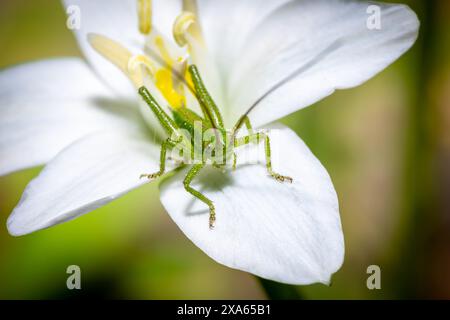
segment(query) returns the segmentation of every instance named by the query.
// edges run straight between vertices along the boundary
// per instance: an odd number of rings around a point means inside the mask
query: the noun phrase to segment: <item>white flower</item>
[[[120,70],[94,50],[88,40],[87,33],[100,34],[112,39],[134,54],[143,54],[150,40],[139,33],[136,0],[66,0],[65,5],[78,5],[81,10],[81,29],[74,31],[87,62],[76,58],[53,59],[14,67],[0,73],[0,175],[30,167],[46,164],[39,176],[30,182],[8,221],[9,232],[13,235],[22,235],[66,221],[98,208],[146,182],[138,178],[142,173],[157,171],[159,163],[159,147],[149,132],[149,122],[153,130],[158,125],[147,111],[141,112],[136,88]],[[253,125],[259,128],[295,111],[310,105],[340,89],[355,87],[378,73],[406,52],[416,40],[419,24],[416,15],[405,5],[379,4],[381,29],[371,30],[367,25],[369,2],[348,0],[267,0],[263,2],[255,0],[198,1],[198,14],[205,47],[192,47],[189,51],[200,69],[229,127],[260,97],[296,70],[295,75],[264,98],[249,115]],[[302,141],[288,128],[283,127],[271,143],[279,155],[273,165],[276,170],[294,178],[294,184],[282,184],[268,177],[263,165],[242,166],[237,171],[224,174],[210,170],[193,183],[215,202],[217,215],[216,229],[209,231],[205,206],[185,191],[182,182],[184,172],[179,172],[161,184],[161,200],[170,215],[187,237],[213,259],[227,266],[249,272],[265,278],[292,284],[327,283],[343,262],[344,246],[336,194],[327,172]],[[172,42],[172,25],[182,10],[180,0],[153,0],[153,34],[161,33],[167,46],[186,53]],[[153,93],[161,100],[165,97],[153,86]],[[107,53],[108,48],[96,48]]]

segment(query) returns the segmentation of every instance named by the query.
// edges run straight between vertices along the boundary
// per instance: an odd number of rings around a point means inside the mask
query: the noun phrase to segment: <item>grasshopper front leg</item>
[[[212,201],[204,195],[198,191],[192,188],[190,185],[192,181],[198,174],[204,166],[205,165],[203,162],[202,164],[198,164],[193,166],[187,174],[185,178],[183,183],[184,183],[185,190],[204,203],[209,206],[209,225],[210,229],[213,229],[216,218],[215,211],[215,207]]]
[[[250,120],[248,116],[244,116],[246,117],[243,117],[241,122],[239,126],[236,126],[233,131],[236,132],[240,130],[242,125],[245,125],[246,128],[249,136],[256,137],[253,132],[253,128],[251,124]],[[233,153],[233,158],[232,170],[235,171],[236,169],[237,161],[237,157],[236,153]],[[256,144],[259,143],[259,140],[254,140],[256,141],[251,141]]]
[[[292,183],[293,179],[290,177],[281,175],[273,171],[272,166],[271,158],[271,154],[270,139],[268,135],[264,133],[258,133],[238,138],[234,140],[234,147],[236,148],[242,146],[247,145],[254,141],[260,141],[260,139],[264,139],[265,145],[265,153],[266,167],[269,174],[278,181],[283,182],[288,182]]]
[[[144,178],[153,179],[157,178],[161,176],[165,173],[166,157],[167,150],[175,145],[175,144],[176,143],[169,138],[163,142],[161,146],[160,157],[160,167],[159,171],[151,174],[141,174],[140,179]]]

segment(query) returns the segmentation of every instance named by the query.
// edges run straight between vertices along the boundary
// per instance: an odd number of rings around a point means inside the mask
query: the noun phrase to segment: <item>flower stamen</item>
[[[178,63],[172,66],[173,69],[169,70],[170,69],[164,68],[158,70],[155,76],[155,85],[163,95],[169,104],[171,108],[176,109],[184,107],[186,104],[186,99],[184,95],[184,88],[182,83],[174,74],[174,72],[183,72],[186,68],[186,63],[184,62],[182,63]]]
[[[127,70],[130,77],[132,81],[135,80],[140,80],[134,83],[137,88],[141,87],[144,84],[142,80],[146,77],[154,78],[156,71],[156,66],[150,58],[144,55],[136,55],[129,58]]]
[[[136,88],[149,84],[148,79],[154,85],[173,109],[181,108],[186,106],[186,98],[183,80],[180,75],[185,77],[185,79],[192,88],[192,81],[187,70],[188,63],[187,61],[186,50],[181,50],[170,45],[158,31],[151,26],[151,0],[138,0],[138,8],[139,28],[140,32],[146,35],[146,45],[143,52],[152,47],[163,61],[155,61],[150,57],[150,53],[133,55],[129,50],[117,42],[104,36],[96,34],[88,34],[88,40],[93,48],[122,71],[132,82]],[[188,50],[194,47],[198,48],[197,42],[203,43],[196,16],[194,13],[186,11],[181,14],[175,23],[174,34],[178,38],[178,42],[188,46]],[[183,2],[183,8],[196,12],[196,2],[191,0],[187,0]]]
[[[204,59],[204,55],[206,50],[200,26],[197,20],[197,16],[191,12],[185,11],[180,14],[175,21],[173,27],[173,36],[177,44],[181,47],[187,46],[188,52],[194,64],[201,65]]]
[[[150,33],[152,28],[152,4],[151,0],[138,0],[138,7],[139,29],[142,34],[146,35]]]
[[[163,38],[157,35],[154,39],[154,43],[159,53],[165,64],[162,68],[157,71],[155,75],[155,84],[172,107],[176,109],[186,106],[186,100],[184,94],[184,88],[182,83],[177,75],[185,74],[187,66],[186,65],[186,59],[183,58],[173,59],[167,48]]]
[[[192,13],[196,15],[197,17],[198,13],[197,6],[197,1],[195,0],[183,0],[183,7],[182,5],[183,11],[187,11]]]
[[[142,77],[141,73],[129,73],[129,61],[132,57],[132,53],[127,49],[123,46],[117,42],[104,36],[96,34],[91,33],[87,36],[90,44],[95,50],[116,66],[123,72],[131,79],[133,83],[137,84],[142,83]]]
[[[197,9],[197,2],[194,0],[183,0],[183,11],[176,19],[173,25],[173,30],[172,30],[174,39],[178,46],[183,48],[186,47],[193,64],[200,66],[201,68],[211,70],[210,66],[207,60],[206,53],[206,45],[198,18]]]

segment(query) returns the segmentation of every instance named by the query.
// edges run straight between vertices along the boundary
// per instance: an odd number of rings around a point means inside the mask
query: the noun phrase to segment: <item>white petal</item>
[[[216,102],[222,109],[227,108],[226,89],[221,82],[226,80],[230,70],[239,58],[240,49],[246,42],[249,35],[258,24],[272,12],[289,0],[265,0],[263,7],[260,0],[233,0],[221,1],[199,0],[198,5],[199,18],[207,49],[201,61],[196,62],[208,90]]]
[[[290,113],[312,104],[334,92],[334,90],[354,87],[366,81],[385,68],[398,58],[412,46],[418,35],[419,22],[414,12],[408,6],[349,0],[301,0],[288,2],[273,12],[250,32],[243,30],[243,34],[251,34],[245,38],[245,45],[233,45],[232,41],[224,43],[218,61],[232,60],[232,66],[226,62],[221,70],[230,70],[224,74],[229,124],[236,120],[246,110],[262,96],[283,79],[296,73],[296,77],[271,94],[252,112],[250,118],[257,127],[274,121]],[[374,11],[368,11],[369,5],[376,5],[381,11],[381,30],[368,29],[367,24]],[[217,13],[215,22],[210,25],[224,24],[229,15],[224,14],[222,20]],[[253,11],[258,12],[261,6],[258,1],[246,1],[253,6]],[[229,24],[232,29],[235,21],[231,20]],[[240,33],[232,31],[230,37]],[[225,36],[221,32],[220,40]],[[220,41],[217,45],[220,49]]]
[[[173,25],[175,21],[178,16],[182,11],[182,0],[152,0],[153,12],[153,25],[161,32],[162,32],[167,39],[171,39],[175,46],[175,42],[173,38]]]
[[[126,97],[136,97],[136,91],[126,76],[115,66],[95,51],[90,45],[87,40],[87,33],[93,33],[100,34],[114,40],[135,53],[140,53],[144,48],[145,37],[139,33],[138,25],[137,6],[137,0],[113,0],[103,1],[81,0],[63,0],[66,10],[71,6],[77,6],[81,13],[81,24],[79,29],[74,29],[79,45],[85,56],[93,67],[99,74],[105,82],[113,88],[115,92]],[[167,36],[171,35],[171,26],[182,6],[178,0],[164,0],[162,1],[154,1],[153,16],[153,21],[156,28]]]
[[[239,54],[242,47],[246,43],[247,39],[257,26],[275,10],[290,0],[265,0],[262,6],[260,0],[232,0],[222,1],[198,0],[200,20],[202,29],[209,52],[214,58],[223,74],[227,74],[228,70],[235,64],[236,59],[240,59]]]
[[[49,60],[21,65],[2,71],[0,77],[0,175],[6,174],[21,169],[45,163],[56,155],[60,150],[81,137],[94,131],[101,130],[107,128],[126,132],[138,129],[141,121],[138,112],[129,106],[125,105],[116,99],[112,100],[109,90],[99,81],[82,60],[74,58]]]
[[[64,150],[43,169],[39,176],[29,183],[20,201],[9,218],[7,223],[10,234],[17,236],[22,235],[66,221],[93,210],[115,199],[148,181],[139,177],[143,173],[151,173],[157,171],[159,148],[145,141],[109,133],[97,133],[79,140]]]
[[[263,148],[247,148],[248,152],[257,151],[261,164],[246,165],[242,164],[236,171],[223,174],[208,168],[194,181],[193,186],[215,202],[217,219],[215,229],[208,229],[208,211],[206,206],[184,190],[182,180],[186,172],[181,172],[162,184],[161,199],[165,208],[183,232],[201,249],[216,261],[230,267],[246,271],[268,279],[291,284],[329,283],[331,275],[339,269],[343,261],[344,245],[339,214],[337,197],[329,176],[323,167],[306,146],[291,130],[284,128],[271,132],[274,170],[294,178],[294,184],[278,182],[268,176],[263,163],[264,155]],[[240,152],[237,157],[242,162],[246,157],[247,152]]]

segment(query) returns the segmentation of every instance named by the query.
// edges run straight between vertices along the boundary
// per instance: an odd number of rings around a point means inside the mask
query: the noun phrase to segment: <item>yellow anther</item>
[[[162,94],[169,104],[171,108],[176,109],[181,108],[185,106],[186,102],[185,96],[181,93],[179,91],[180,88],[178,86],[173,80],[173,76],[172,71],[165,69],[161,69],[156,73],[155,80],[155,84],[156,86]]]
[[[197,15],[197,1],[195,0],[183,0],[183,11],[187,11]]]
[[[132,55],[131,52],[121,45],[113,40],[101,35],[90,33],[88,36],[88,40],[91,46],[98,52],[103,56],[110,61],[119,68],[125,73],[128,74],[128,62]]]
[[[167,101],[168,101],[171,108],[176,109],[181,108],[186,106],[186,98],[184,94],[184,90],[183,83],[180,78],[186,71],[187,67],[187,63],[184,59],[183,61],[173,62],[174,63],[165,67],[157,71],[155,78],[155,83],[160,92],[161,92]]]
[[[149,34],[151,32],[152,22],[152,5],[151,0],[138,0],[138,6],[137,4],[138,9],[139,27],[140,32],[145,35]]]
[[[88,40],[93,48],[127,75],[136,87],[138,88],[144,85],[144,80],[149,79],[153,80],[156,87],[161,93],[167,101],[171,107],[175,109],[186,106],[186,98],[184,95],[184,90],[183,83],[180,79],[180,75],[184,75],[186,72],[187,61],[183,58],[173,59],[166,47],[163,38],[159,36],[154,38],[155,44],[166,65],[159,66],[149,57],[142,54],[134,55],[124,47],[115,41],[103,36],[95,34],[88,34]]]
[[[187,11],[183,11],[177,18],[173,26],[173,34],[174,38],[178,45],[182,47],[190,44],[189,36],[190,37],[202,44],[203,41],[200,28],[197,19],[196,15],[194,13]]]
[[[129,75],[131,79],[135,84],[136,87],[139,87],[143,85],[143,80],[147,75],[152,78],[156,75],[156,68],[154,64],[148,56],[142,55],[135,55],[129,59],[128,64],[127,70]]]
[[[156,71],[156,68],[154,64],[150,59],[148,56],[142,55],[135,55],[129,59],[128,66],[128,72],[131,73],[138,71],[138,67],[142,66],[145,67],[151,76],[155,76],[154,75]]]
[[[154,41],[155,45],[158,50],[159,53],[164,61],[168,66],[172,66],[174,63],[174,62],[167,48],[163,38],[160,36],[156,36],[154,39]]]
[[[183,96],[184,96],[184,84],[181,78],[186,73],[187,69],[187,60],[182,60],[178,59],[178,61],[173,65],[172,72],[172,78],[174,90],[179,94]]]

